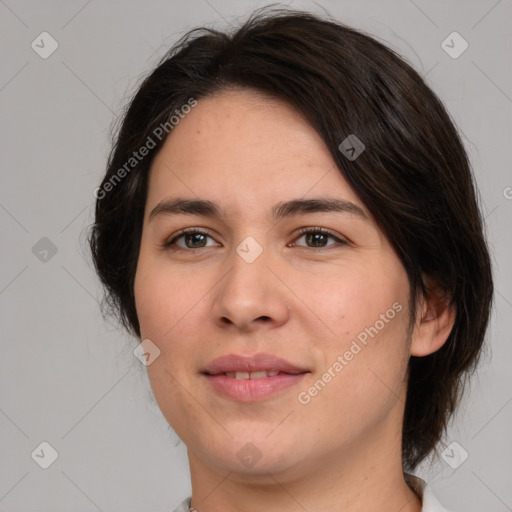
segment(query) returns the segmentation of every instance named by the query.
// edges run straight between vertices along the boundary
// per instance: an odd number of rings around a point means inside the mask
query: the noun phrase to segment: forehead
[[[295,110],[279,100],[267,98],[250,91],[231,91],[200,99],[190,113],[183,117],[171,132],[155,160],[153,168],[162,160],[185,164],[189,168],[196,166],[219,170],[239,165],[238,173],[248,169],[254,172],[263,162],[268,167],[274,168],[278,166],[289,167],[285,165],[290,160],[295,164],[299,159],[303,166],[311,165],[315,162],[321,165],[335,165],[322,139],[303,117]]]
[[[327,195],[355,203],[363,210],[367,210],[341,174],[323,140],[307,121],[295,110],[284,102],[257,94],[251,91],[235,90],[198,100],[197,104],[173,129],[151,166],[148,205],[154,204],[170,194],[175,197],[192,196],[207,198],[220,203],[230,200],[246,208],[258,208],[261,204],[276,203],[292,199],[316,197]]]

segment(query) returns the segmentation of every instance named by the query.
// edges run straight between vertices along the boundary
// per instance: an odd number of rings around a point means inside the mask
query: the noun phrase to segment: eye
[[[215,246],[219,246],[216,242],[212,243],[208,243],[208,239],[214,240],[208,232],[195,228],[189,228],[181,230],[168,241],[163,244],[164,249],[181,250],[185,251]],[[304,228],[300,230],[300,236],[290,245],[294,245],[314,249],[320,249],[332,246],[347,245],[346,241],[341,239],[329,230],[318,227],[313,228]],[[302,238],[306,239],[306,245],[298,244],[296,242]],[[335,243],[328,243],[330,238]]]
[[[199,230],[196,228],[188,228],[180,231],[170,240],[164,243],[164,248],[173,248],[175,245],[179,250],[200,249],[205,247],[209,247],[216,244],[207,244],[207,238],[213,239],[207,232]]]
[[[304,228],[300,230],[301,236],[298,237],[294,243],[294,246],[298,240],[305,237],[306,243],[306,247],[313,248],[322,248],[327,247],[333,245],[347,245],[347,242],[341,239],[329,230],[322,228]],[[327,244],[329,238],[336,241],[334,244]]]

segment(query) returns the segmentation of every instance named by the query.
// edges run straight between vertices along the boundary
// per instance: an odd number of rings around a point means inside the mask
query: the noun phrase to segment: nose
[[[234,250],[228,263],[230,269],[215,289],[216,293],[212,309],[215,323],[222,328],[249,332],[259,329],[269,329],[277,327],[285,323],[289,316],[289,302],[287,298],[287,288],[279,274],[278,267],[265,249],[252,263]]]

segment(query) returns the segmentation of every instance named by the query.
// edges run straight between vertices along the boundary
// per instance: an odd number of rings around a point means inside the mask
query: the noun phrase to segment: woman
[[[191,32],[175,46],[140,87],[125,116],[101,186],[97,189],[96,219],[90,239],[94,262],[109,299],[127,329],[142,342],[137,350],[147,369],[154,395],[165,418],[187,446],[193,493],[175,511],[243,511],[354,510],[428,512],[443,510],[425,483],[410,474],[424,458],[433,453],[459,400],[465,379],[478,360],[489,316],[493,290],[490,261],[469,163],[458,133],[440,101],[410,66],[385,46],[357,30],[303,12],[270,10],[254,15],[232,35],[205,29]]]

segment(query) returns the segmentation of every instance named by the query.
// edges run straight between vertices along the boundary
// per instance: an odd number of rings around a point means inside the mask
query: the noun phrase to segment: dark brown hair
[[[474,369],[480,354],[492,304],[493,288],[490,259],[483,232],[483,223],[468,159],[459,135],[444,107],[422,78],[397,54],[373,38],[338,22],[303,12],[270,9],[256,13],[232,34],[204,28],[191,31],[174,46],[141,85],[126,113],[109,159],[106,175],[97,191],[96,218],[89,237],[94,264],[106,290],[106,302],[130,332],[140,337],[133,287],[141,237],[150,163],[166,138],[154,136],[191,98],[200,99],[231,88],[251,89],[285,101],[305,116],[323,140],[346,180],[371,212],[406,269],[411,289],[411,314],[413,318],[417,299],[428,292],[424,278],[429,277],[445,292],[456,312],[455,326],[443,347],[427,357],[411,357],[403,430],[403,467],[410,471],[435,449],[459,400],[468,374]],[[352,161],[339,149],[340,142],[354,133],[367,149]],[[125,163],[151,138],[155,146],[130,169]]]

